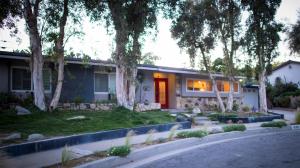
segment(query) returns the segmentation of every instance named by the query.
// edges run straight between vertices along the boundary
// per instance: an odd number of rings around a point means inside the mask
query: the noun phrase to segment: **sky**
[[[160,60],[156,61],[156,65],[174,67],[180,67],[189,68],[190,66],[189,56],[178,47],[176,40],[172,39],[170,31],[171,21],[158,17],[158,31],[156,37],[150,36],[145,37],[142,53],[152,52],[155,55],[159,56]],[[82,31],[86,34],[80,38],[71,38],[66,45],[67,50],[71,48],[76,52],[81,52],[90,56],[94,59],[99,59],[104,60],[109,59],[114,48],[114,37],[111,32],[107,33],[105,26],[98,23],[92,23],[87,16],[81,21]],[[25,31],[25,21],[21,19],[18,24],[19,32],[14,38],[10,36],[9,30],[5,29],[0,29],[0,47],[7,47],[5,48],[0,48],[0,50],[10,51],[18,49],[29,49],[29,38]],[[300,0],[282,0],[281,5],[277,11],[276,20],[286,24],[294,24],[297,20],[297,10],[300,10]],[[295,60],[300,61],[300,56],[294,55],[296,54],[291,55],[286,41],[286,35],[281,32],[281,38],[282,40],[279,44],[278,50],[280,54],[278,58],[276,58],[275,62],[281,62],[289,60]],[[216,48],[211,52],[212,60],[223,56],[222,45],[218,44]],[[238,55],[243,57],[243,54]]]

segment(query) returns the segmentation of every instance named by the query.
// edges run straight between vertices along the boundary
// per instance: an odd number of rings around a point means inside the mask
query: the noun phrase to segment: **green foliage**
[[[223,126],[223,128],[224,132],[239,131],[245,131],[246,130],[246,126],[243,124],[233,124],[235,125],[231,125]]]
[[[283,107],[287,108],[290,107],[290,98],[287,96],[278,96],[280,97],[275,97],[273,100],[273,102],[274,106],[279,107]]]
[[[62,151],[61,158],[61,163],[63,166],[67,164],[72,158],[71,152],[70,151],[68,147],[69,146],[65,146]]]
[[[246,105],[244,105],[243,107],[242,105],[242,109],[241,107],[242,112],[250,112],[250,107]]]
[[[300,88],[299,90],[297,84],[293,83],[284,83],[280,77],[277,77],[275,81],[275,85],[273,86],[269,84],[268,84],[266,89],[267,91],[267,96],[274,106],[281,107],[290,107],[290,100],[289,96],[300,96]]]
[[[286,126],[287,126],[286,122],[282,121],[271,121],[273,122],[269,122],[261,124],[261,127],[276,127],[280,128]]]
[[[168,138],[169,141],[173,140],[173,139],[175,135],[176,130],[179,128],[179,125],[174,125],[174,127],[173,125],[169,131]]]
[[[205,131],[199,130],[195,131],[184,131],[177,133],[177,137],[180,138],[189,138],[194,137],[201,138],[208,135],[209,134]]]
[[[81,105],[79,104],[83,102],[83,98],[80,96],[76,96],[73,101],[74,101],[74,102],[76,106]]]
[[[128,155],[131,151],[130,146],[125,145],[123,146],[113,147],[108,150],[107,152],[108,156],[117,156],[124,157]]]
[[[238,105],[235,101],[233,104],[232,110],[235,112],[237,112],[240,108],[239,107],[239,103]]]
[[[148,131],[147,135],[148,135],[145,141],[145,144],[150,145],[153,143],[153,135],[156,131],[154,129],[150,129],[152,130]]]
[[[300,11],[298,11],[298,19],[296,23],[291,26],[289,32],[288,30],[288,35],[289,49],[290,49],[292,53],[298,53],[299,55],[300,51],[300,36],[299,38],[300,30]]]
[[[208,118],[213,121],[219,121],[217,120],[221,117],[237,117],[239,116],[235,113],[212,113],[208,115]]]
[[[141,64],[151,65],[155,65],[155,62],[161,59],[159,56],[157,56],[150,52],[146,53],[141,57]]]
[[[278,55],[277,50],[277,46],[280,40],[279,32],[282,31],[283,25],[276,22],[275,17],[276,12],[280,5],[281,0],[264,1],[260,0],[244,0],[240,2],[249,13],[246,23],[247,29],[246,34],[243,41],[243,44],[250,58],[256,58],[257,62],[257,66],[256,72],[260,73],[267,69],[267,68],[271,63]]]
[[[32,113],[31,115],[23,116],[17,116],[14,112],[10,111],[5,111],[2,113],[0,113],[1,120],[0,121],[0,132],[19,132],[25,137],[30,134],[37,132],[47,136],[56,136],[76,134],[81,133],[94,132],[103,130],[107,130],[123,128],[130,128],[135,127],[141,125],[145,125],[155,123],[160,124],[172,122],[175,122],[175,117],[173,117],[169,114],[165,112],[157,111],[133,112],[123,108],[116,108],[105,112],[101,111],[71,110],[58,111],[54,111],[51,113],[40,112],[37,108],[28,108]],[[89,119],[85,120],[82,120],[74,122],[66,122],[66,118],[68,118],[82,115]]]
[[[132,142],[130,142],[132,138],[135,134],[136,133],[132,130],[128,131],[130,132],[127,132],[125,139],[125,146],[130,146],[130,143]]]
[[[298,110],[295,114],[295,122],[296,124],[300,124],[300,111]]]

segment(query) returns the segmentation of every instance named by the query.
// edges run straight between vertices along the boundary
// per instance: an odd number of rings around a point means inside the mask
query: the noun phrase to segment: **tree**
[[[39,25],[38,20],[40,9],[41,0],[37,0],[33,2],[29,0],[25,0],[21,1],[21,0],[12,1],[8,0],[10,1],[5,1],[1,2],[1,7],[4,6],[3,10],[1,10],[0,22],[1,28],[5,26],[11,29],[17,28],[16,27],[14,18],[20,17],[24,17],[25,19],[30,39],[31,61],[31,67],[33,83],[34,100],[34,104],[41,110],[46,110],[44,91],[43,80],[43,64],[44,62],[42,54],[41,36],[38,27]]]
[[[281,0],[242,0],[242,4],[249,13],[249,16],[247,20],[247,29],[244,42],[248,55],[252,58],[257,59],[257,71],[259,74],[259,88],[260,110],[262,112],[267,112],[266,86],[266,71],[271,65],[273,59],[279,55],[276,50],[279,40],[280,42],[279,32],[282,31],[282,25],[275,21],[275,16],[277,8],[280,6]]]
[[[160,57],[156,55],[152,54],[154,53],[149,52],[147,53],[145,53],[142,57],[140,63],[143,64],[150,65],[154,65],[155,63],[155,61],[160,60]]]
[[[221,1],[215,0],[217,1],[211,1],[214,11],[212,12],[215,16],[211,18],[212,25],[217,27],[216,28],[219,34],[219,38],[223,45],[223,50],[224,56],[223,60],[226,66],[224,73],[228,76],[229,80],[230,90],[228,96],[228,101],[226,107],[227,111],[232,111],[233,103],[234,84],[235,80],[235,73],[234,56],[240,45],[240,36],[241,24],[240,26],[241,19],[241,15],[240,2],[236,0],[225,0]]]
[[[141,58],[141,48],[142,44],[140,40],[143,35],[147,34],[149,29],[156,29],[156,17],[159,7],[159,0],[109,0],[105,1],[97,0],[85,0],[87,10],[92,20],[97,21],[104,18],[108,26],[112,25],[115,31],[116,48],[113,57],[116,64],[116,83],[119,83],[116,87],[117,99],[118,105],[132,110],[134,105],[137,69],[137,65]]]
[[[194,64],[194,61],[197,56],[200,56],[201,61],[205,68],[205,70],[208,74],[210,79],[212,82],[213,90],[214,90],[222,112],[225,112],[225,108],[221,97],[218,90],[214,77],[211,72],[210,59],[210,52],[214,47],[215,41],[215,37],[216,27],[211,24],[211,20],[212,14],[211,16],[212,6],[209,0],[204,0],[200,2],[186,1],[180,4],[178,11],[178,16],[173,22],[171,30],[173,38],[178,39],[178,44],[180,48],[184,48],[188,53],[190,57],[191,63]]]
[[[291,30],[289,31],[288,32],[289,49],[290,49],[292,53],[296,53],[300,54],[300,11],[298,11],[298,19],[296,23],[297,24],[295,24],[291,26]]]
[[[218,58],[214,60],[212,64],[212,68],[211,66],[212,71],[217,72],[224,72],[226,67],[226,66],[222,58]]]
[[[81,17],[77,13],[80,11],[74,10],[79,8],[79,7],[74,0],[49,0],[46,8],[44,14],[45,22],[47,23],[46,36],[45,41],[52,43],[52,48],[48,49],[48,54],[52,56],[55,60],[57,64],[57,77],[56,88],[54,94],[50,103],[49,109],[52,110],[56,109],[60,98],[64,77],[64,48],[65,44],[69,38],[73,35],[79,34],[81,33],[73,29],[69,34],[66,39],[66,28],[67,22],[69,17],[72,17],[71,23],[73,27],[79,22]]]

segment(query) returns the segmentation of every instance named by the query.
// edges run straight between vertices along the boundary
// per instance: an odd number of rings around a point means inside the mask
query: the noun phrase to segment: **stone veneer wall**
[[[177,108],[180,109],[192,109],[196,107],[200,108],[201,111],[213,111],[218,110],[218,105],[217,98],[198,97],[185,97],[177,96],[176,99]],[[241,98],[234,98],[237,104],[241,105]],[[227,103],[227,98],[222,98],[224,103]]]

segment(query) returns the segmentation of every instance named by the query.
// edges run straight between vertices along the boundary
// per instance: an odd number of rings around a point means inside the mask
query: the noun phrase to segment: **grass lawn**
[[[34,133],[40,133],[46,136],[55,136],[75,134],[81,133],[92,132],[103,130],[107,130],[121,128],[127,128],[134,127],[140,125],[159,124],[161,123],[174,122],[175,118],[169,115],[169,113],[160,111],[138,112],[132,112],[128,110],[121,108],[117,108],[110,111],[85,111],[81,110],[73,111],[59,111],[51,113],[49,112],[33,112],[33,114],[24,116],[17,116],[13,111],[8,111],[0,113],[0,133],[20,132],[23,138],[27,138],[28,135]],[[70,121],[65,119],[72,117],[82,115],[88,118],[87,119],[74,121],[76,120]]]

